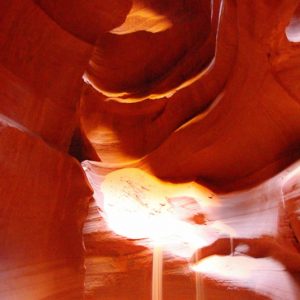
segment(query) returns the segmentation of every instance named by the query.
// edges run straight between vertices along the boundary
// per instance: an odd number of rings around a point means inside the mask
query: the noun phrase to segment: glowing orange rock
[[[295,0],[251,1],[169,0],[84,1],[80,0],[13,0],[0,2],[0,200],[0,253],[0,299],[82,299],[84,292],[87,299],[151,299],[152,249],[156,247],[164,252],[163,299],[292,299],[299,299],[299,163],[286,167],[300,158],[300,100],[299,3]],[[88,203],[92,195],[89,183],[95,192],[88,211]],[[80,164],[71,155],[80,160],[90,159]],[[85,241],[85,254],[83,250],[83,236]]]
[[[197,178],[215,188],[230,190],[251,185],[271,176],[295,160],[299,157],[300,116],[299,99],[295,79],[289,84],[288,77],[296,78],[297,67],[291,67],[299,55],[298,48],[287,40],[285,30],[297,6],[297,1],[276,1],[276,7],[270,4],[257,4],[247,1],[236,5],[231,1],[225,1],[221,3],[219,22],[217,28],[215,57],[207,68],[202,68],[188,78],[181,78],[181,83],[164,66],[165,73],[163,80],[169,84],[158,91],[156,87],[161,87],[161,83],[150,84],[151,88],[145,91],[143,82],[150,83],[137,74],[131,75],[125,73],[135,70],[121,64],[132,61],[112,59],[105,54],[110,44],[99,44],[95,53],[95,62],[91,61],[91,79],[89,73],[87,77],[93,88],[111,97],[105,103],[105,97],[88,87],[82,98],[82,122],[87,135],[104,161],[111,162],[120,162],[141,159],[143,168],[149,169],[161,178],[176,180]],[[118,81],[119,75],[126,81],[136,79],[137,91],[128,89]],[[109,71],[102,70],[97,73],[98,59],[100,68],[105,68],[106,61],[112,67],[111,72],[122,70],[118,75],[111,77]],[[137,38],[128,45],[138,45],[142,51],[146,48],[144,38]],[[106,89],[101,85],[107,81],[120,89],[120,95],[116,89]],[[111,55],[121,54],[127,56],[119,44]],[[110,36],[109,40],[119,40],[120,36]],[[147,55],[144,60],[140,57],[143,63],[150,64]],[[191,65],[180,62],[190,71]],[[187,58],[193,60],[193,52]],[[172,88],[172,84],[177,85],[177,90]],[[163,55],[156,46],[158,54]],[[200,49],[197,56],[202,57]],[[98,41],[106,43],[104,38]],[[282,22],[278,23],[279,14]],[[131,50],[129,55],[136,55]],[[205,39],[211,40],[208,34]],[[119,63],[116,67],[113,62]]]

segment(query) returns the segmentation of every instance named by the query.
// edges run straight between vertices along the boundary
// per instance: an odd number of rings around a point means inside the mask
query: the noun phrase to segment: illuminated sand
[[[193,182],[178,184],[162,181],[137,168],[125,168],[109,172],[99,164],[84,162],[89,179],[95,186],[95,198],[109,229],[119,236],[127,237],[133,245],[144,245],[151,253],[145,254],[144,268],[149,265],[151,277],[147,284],[152,287],[152,295],[160,295],[159,291],[163,290],[163,299],[177,299],[170,290],[169,278],[173,278],[175,291],[175,274],[179,274],[183,284],[188,279],[194,284],[185,293],[194,299],[205,299],[207,293],[212,293],[211,281],[218,283],[215,291],[216,299],[223,299],[222,287],[235,287],[243,291],[245,299],[251,299],[257,295],[265,296],[272,295],[297,295],[299,290],[288,270],[289,264],[285,259],[293,256],[294,251],[273,256],[272,251],[273,243],[264,250],[264,237],[269,236],[271,242],[281,238],[280,227],[283,204],[288,205],[289,201],[282,198],[281,188],[299,177],[299,168],[297,164],[286,170],[270,181],[249,191],[222,195],[217,195]],[[265,277],[273,276],[272,282],[281,282],[280,290],[273,289],[264,280],[264,276],[257,276],[255,270],[260,270]],[[158,263],[162,250],[164,254],[164,262],[163,274]],[[172,261],[181,261],[177,270],[172,270]],[[220,248],[217,242],[225,241],[225,248]],[[252,248],[256,240],[259,248]],[[217,247],[209,249],[215,242]],[[286,240],[284,245],[289,245],[290,241]],[[202,255],[209,255],[203,260]],[[256,258],[251,257],[251,252]],[[148,299],[145,295],[141,298]],[[232,292],[226,292],[228,296]]]
[[[212,227],[211,230],[204,230],[203,224],[194,224],[192,220],[187,220],[197,214],[203,214],[209,207],[218,206],[217,199],[210,200],[212,193],[208,190],[192,182],[184,184],[175,184],[164,182],[145,172],[136,168],[126,168],[109,173],[104,177],[104,181],[101,184],[101,190],[104,196],[103,205],[103,212],[110,228],[116,233],[127,237],[131,239],[147,239],[146,243],[152,244],[158,242],[167,250],[180,256],[186,257],[190,257],[196,249],[212,242],[217,232],[223,228],[216,229]]]
[[[163,280],[162,282],[163,274],[163,250],[160,245],[159,247],[158,245],[154,247],[153,252],[153,260],[152,265],[153,263],[152,272],[152,300],[161,300],[163,299],[162,295],[163,289]]]
[[[293,276],[286,271],[284,266],[271,258],[260,258],[256,259],[248,256],[210,256],[197,264],[193,269],[197,273],[204,274],[204,276],[215,278],[224,284],[230,287],[239,287],[252,290],[271,299],[288,299],[295,300],[299,299],[300,291],[299,287]]]
[[[217,300],[234,300],[299,299],[300,274],[300,194],[299,171],[294,164],[300,157],[300,34],[300,7],[299,0],[79,0],[2,0],[0,4],[0,292],[0,300],[38,300],[42,299],[73,300],[147,300],[152,298],[153,249],[162,242],[163,256],[162,300],[210,299]],[[129,217],[139,221],[136,227],[123,228],[114,218],[127,222],[130,213],[123,215],[103,209],[108,197],[100,185],[110,173],[129,166],[143,169],[156,190],[164,190],[166,182],[157,182],[155,178],[167,179],[173,182],[196,180],[216,192],[231,192],[227,195],[209,195],[207,199],[184,191],[189,185],[180,185],[183,189],[174,195],[167,189],[169,210],[165,212],[156,209],[165,197],[156,192],[161,200],[151,206],[148,193],[144,198],[146,205],[137,201],[132,190],[144,186],[129,173],[134,188],[121,184],[128,191],[133,203],[128,203],[135,213]],[[198,260],[201,267],[200,275],[191,268]],[[240,265],[246,272],[234,272]],[[146,217],[141,221],[138,217],[139,212]],[[121,233],[113,232],[111,224]],[[200,184],[195,189],[204,191]],[[219,266],[216,274],[213,264]],[[257,273],[266,274],[267,280]],[[115,209],[122,206],[116,202]],[[241,255],[248,259],[237,259]],[[90,182],[86,181],[85,170]]]

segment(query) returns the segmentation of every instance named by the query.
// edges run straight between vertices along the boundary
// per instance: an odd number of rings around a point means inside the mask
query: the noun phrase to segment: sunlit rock
[[[0,277],[0,299],[9,300],[62,299],[117,300],[289,299],[300,299],[300,166],[300,91],[299,0],[244,1],[224,0],[88,0],[13,0],[0,2]]]

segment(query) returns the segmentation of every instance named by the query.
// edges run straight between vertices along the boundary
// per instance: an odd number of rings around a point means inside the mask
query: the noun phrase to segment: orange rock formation
[[[300,293],[300,82],[300,3],[296,0],[187,0],[88,0],[11,0],[0,2],[0,180],[0,275],[0,299],[8,300],[63,299],[119,300],[254,299],[300,299]],[[162,253],[162,291],[152,291],[160,286],[154,284],[155,254]]]

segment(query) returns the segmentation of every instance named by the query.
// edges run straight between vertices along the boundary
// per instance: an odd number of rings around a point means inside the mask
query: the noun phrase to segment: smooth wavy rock
[[[83,293],[83,253],[81,231],[89,198],[92,192],[86,182],[79,164],[72,158],[50,147],[39,138],[34,135],[24,131],[15,124],[9,123],[1,118],[0,138],[1,142],[1,194],[1,241],[0,255],[1,265],[0,272],[1,276],[0,295],[1,299],[54,299],[80,299]]]
[[[106,93],[93,84],[85,89],[82,99],[82,119],[83,128],[102,160],[111,163],[119,163],[139,159],[143,168],[152,172],[158,177],[170,180],[198,179],[214,188],[225,190],[232,190],[252,185],[275,174],[299,157],[300,111],[297,87],[297,61],[299,57],[299,47],[290,45],[284,32],[297,6],[297,1],[275,1],[277,6],[266,3],[257,4],[250,1],[237,2],[231,1],[224,1],[219,4],[219,16],[217,28],[215,57],[208,67],[181,85],[167,71],[165,77],[174,79],[179,88],[174,90],[169,86],[169,92],[158,94],[157,99],[152,99],[153,93],[139,99],[123,96],[107,98]],[[106,64],[106,56],[101,54],[101,63]],[[288,44],[290,50],[283,54]],[[116,70],[127,70],[120,66]],[[142,101],[138,103],[128,103],[132,101]],[[136,74],[137,80],[142,78]],[[143,90],[142,82],[139,89]],[[126,80],[131,77],[126,75]]]
[[[300,95],[299,0],[175,0],[50,0],[0,0],[0,278],[0,299],[9,300],[75,299],[106,300],[267,299],[300,299],[299,213],[300,209]]]
[[[1,172],[0,185],[0,237],[1,241],[0,252],[0,298],[5,300],[22,299],[26,300],[41,299],[83,299],[84,268],[82,236],[81,232],[92,192],[79,163],[67,153],[71,143],[75,128],[78,127],[77,106],[80,95],[82,81],[81,77],[89,58],[92,47],[63,30],[54,22],[37,6],[31,1],[20,1],[15,0],[0,2],[0,167]]]
[[[86,282],[88,299],[109,299],[138,297],[140,299],[150,299],[152,252],[158,242],[164,254],[163,277],[163,299],[173,299],[196,298],[197,284],[204,299],[229,299],[233,297],[248,299],[280,299],[286,297],[297,300],[300,294],[299,277],[300,265],[299,242],[299,181],[299,161],[273,178],[252,189],[226,194],[216,194],[194,182],[179,184],[164,182],[136,168],[108,169],[101,163],[85,161],[83,165],[94,191],[94,200],[90,207],[89,216],[85,225],[84,234],[87,250],[86,262],[87,270]]]

